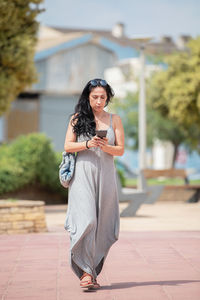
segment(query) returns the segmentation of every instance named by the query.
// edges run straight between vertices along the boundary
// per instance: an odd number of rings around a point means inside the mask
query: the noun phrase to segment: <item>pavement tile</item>
[[[179,232],[173,231],[158,232],[153,231],[145,232],[120,232],[119,240],[112,246],[106,260],[102,271],[98,279],[102,287],[101,290],[86,292],[79,287],[79,280],[69,267],[69,236],[65,230],[56,232],[22,235],[0,236],[0,243],[3,247],[0,253],[0,300],[34,299],[55,300],[105,300],[169,300],[200,300],[200,259],[199,255],[200,245],[200,231],[184,231]]]
[[[27,295],[25,296],[21,295],[23,296],[18,296],[14,295],[13,297],[11,296],[6,297],[5,300],[47,300],[47,298],[45,294],[42,294],[38,296],[33,296],[31,295],[27,296]],[[54,300],[56,299],[55,296],[51,295],[50,297],[48,294],[48,300]]]
[[[175,300],[187,300],[200,299],[200,286],[197,285],[200,283],[200,282],[196,282],[186,281],[182,284],[180,282],[180,286],[179,284],[174,286],[167,286],[166,289],[169,294],[172,295],[172,299]]]

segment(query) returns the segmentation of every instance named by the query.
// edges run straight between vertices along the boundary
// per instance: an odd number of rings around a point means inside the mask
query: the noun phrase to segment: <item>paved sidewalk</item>
[[[157,203],[153,205],[143,205],[134,218],[121,218],[121,228],[119,240],[111,248],[102,271],[99,277],[99,282],[102,287],[99,291],[85,292],[79,287],[79,281],[70,268],[68,261],[69,253],[69,236],[63,227],[64,220],[67,206],[46,206],[46,216],[49,232],[45,233],[22,234],[16,235],[0,235],[0,300],[80,300],[166,300],[200,300],[200,203],[189,204],[181,203]]]
[[[0,291],[2,300],[23,300],[27,299],[40,300],[85,300],[89,299],[102,300],[184,300],[200,300],[200,258],[199,254],[200,244],[200,233],[194,231],[186,232],[122,232],[119,239],[110,250],[102,272],[99,277],[99,281],[102,286],[100,290],[92,292],[85,292],[80,289],[78,279],[71,270],[68,263],[69,237],[65,231],[60,232],[48,233],[15,235],[9,236],[4,235],[0,236]]]
[[[173,231],[189,231],[200,231],[200,202],[194,203],[188,203],[176,201],[176,202],[169,201],[165,202],[163,201],[159,201],[152,205],[147,204],[143,204],[139,209],[134,217],[121,218],[120,223],[120,231],[159,231],[161,230],[166,231],[172,230]],[[67,209],[67,205],[51,205],[45,207],[47,224],[50,231],[55,231],[62,230],[65,217]],[[120,212],[127,204],[125,203],[120,203]]]

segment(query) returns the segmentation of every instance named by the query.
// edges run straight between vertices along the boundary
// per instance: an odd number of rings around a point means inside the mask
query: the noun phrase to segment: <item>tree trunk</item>
[[[179,146],[179,144],[173,144],[174,146],[174,152],[172,166],[174,168],[177,154]]]

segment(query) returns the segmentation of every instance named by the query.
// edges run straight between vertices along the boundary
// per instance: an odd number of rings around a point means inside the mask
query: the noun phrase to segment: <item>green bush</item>
[[[19,187],[24,185],[24,181],[23,170],[19,165],[17,165],[14,159],[11,159],[10,161],[4,158],[2,159],[1,157],[0,164],[0,194],[10,191],[16,190]]]
[[[57,192],[66,197],[68,190],[61,186],[58,173],[60,164],[62,160],[62,152],[55,152],[51,143],[51,140],[42,133],[32,133],[28,135],[21,135],[12,142],[8,144],[3,144],[0,148],[0,195],[4,193],[14,191],[26,185],[31,184],[38,183],[42,186],[53,192]],[[122,186],[125,186],[125,178],[122,170],[117,169]]]
[[[52,191],[61,193],[66,195],[66,189],[63,188],[60,183],[58,173],[58,168],[62,158],[62,154],[54,152],[50,139],[46,137],[46,135],[42,133],[31,133],[33,134],[19,136],[16,140],[11,143],[7,145],[3,145],[0,150],[0,194],[7,192],[16,190],[18,188],[22,187],[27,184],[39,182],[41,186],[46,187]]]
[[[119,177],[122,187],[125,187],[125,184],[126,180],[124,174],[122,170],[117,169],[117,170]]]

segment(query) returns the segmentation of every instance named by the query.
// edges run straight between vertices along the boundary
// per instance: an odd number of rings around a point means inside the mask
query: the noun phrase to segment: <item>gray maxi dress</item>
[[[116,171],[113,156],[104,152],[98,147],[95,147],[78,152],[76,161],[75,173],[70,183],[68,193],[68,206],[64,226],[65,229],[70,232],[70,251],[69,259],[73,272],[80,278],[84,271],[90,274],[95,278],[101,272],[105,259],[112,244],[118,239],[119,233],[119,209],[117,188],[116,179]],[[115,146],[115,134],[112,125],[112,114],[110,114],[110,126],[107,132],[108,143]],[[88,139],[86,136],[82,135],[78,137],[77,141],[84,141]]]

